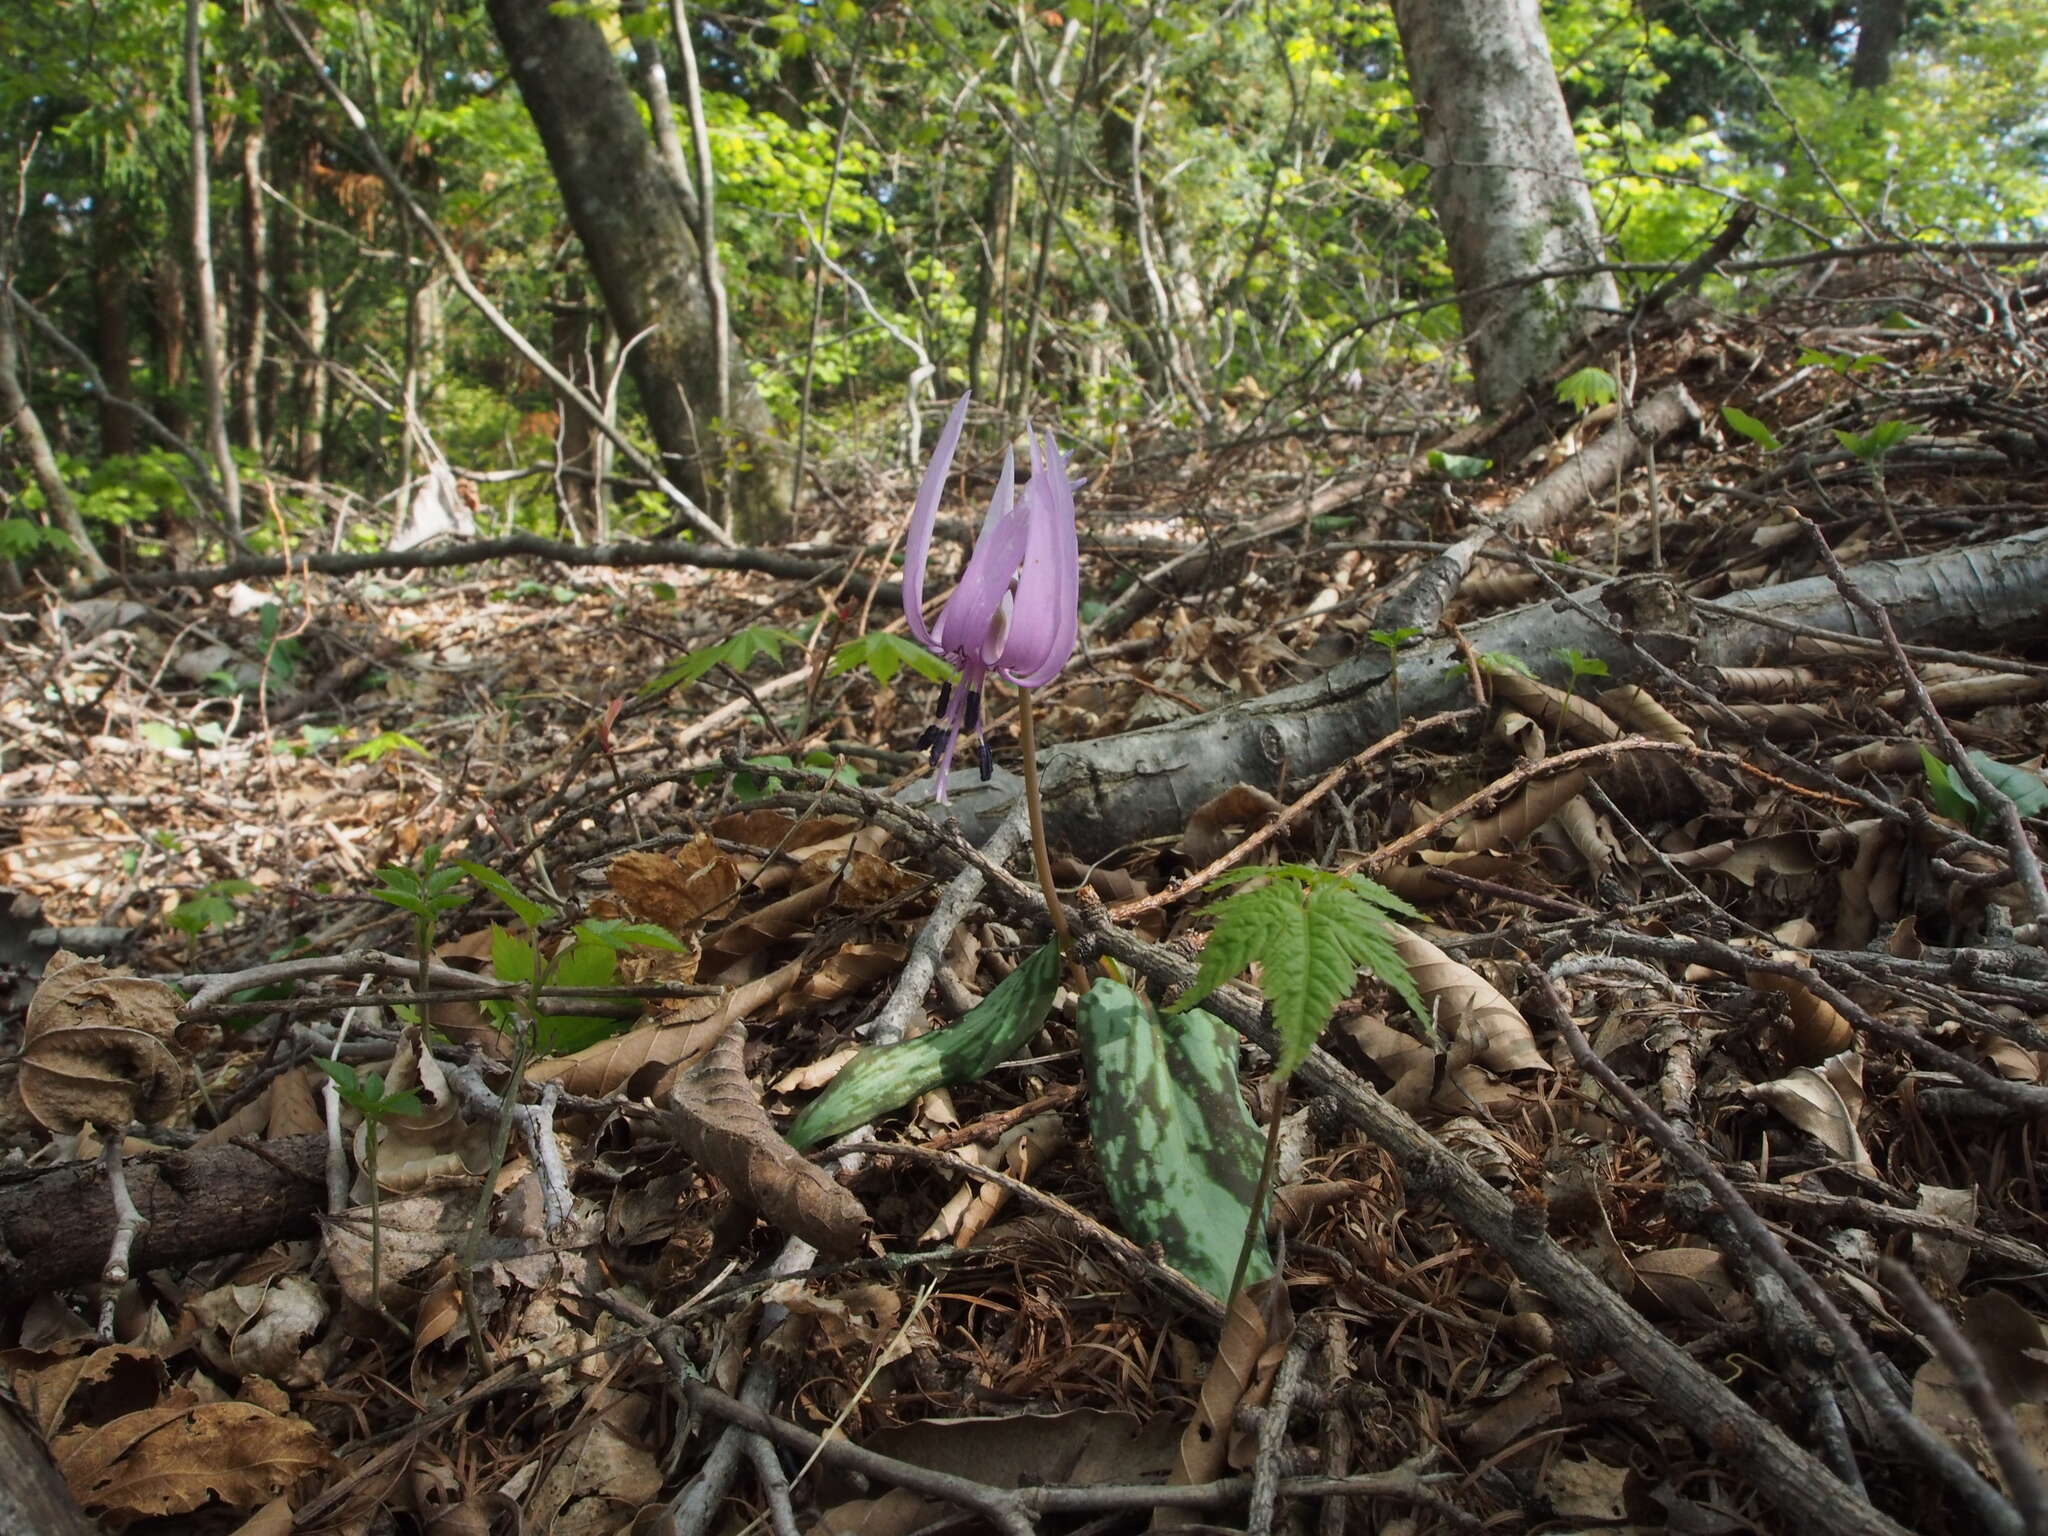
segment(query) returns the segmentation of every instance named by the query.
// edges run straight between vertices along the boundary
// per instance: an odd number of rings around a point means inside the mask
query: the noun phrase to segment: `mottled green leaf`
[[[1158,1243],[1169,1263],[1220,1299],[1228,1293],[1250,1218],[1262,1159],[1262,1139],[1238,1092],[1235,1034],[1212,1015],[1196,1009],[1161,1020],[1139,995],[1118,981],[1098,980],[1078,1005],[1078,1023],[1088,1078],[1091,1133],[1112,1206],[1125,1233],[1141,1243]],[[1261,1245],[1250,1254],[1247,1285],[1272,1275],[1271,1259]]]
[[[1056,940],[1043,946],[997,984],[977,1006],[950,1026],[912,1039],[866,1049],[849,1062],[788,1128],[784,1138],[799,1151],[863,1125],[933,1089],[973,1081],[1000,1064],[1043,1028],[1058,985],[1060,950]]]

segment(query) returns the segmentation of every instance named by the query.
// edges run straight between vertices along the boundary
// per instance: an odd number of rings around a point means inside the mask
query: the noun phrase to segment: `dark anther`
[[[977,744],[979,774],[982,782],[987,783],[993,778],[994,764],[991,748],[985,740],[979,740]]]
[[[970,690],[966,696],[962,727],[963,733],[971,734],[979,729],[981,700],[978,690]]]
[[[951,700],[953,684],[949,681],[941,683],[935,713],[942,717],[947,713]]]

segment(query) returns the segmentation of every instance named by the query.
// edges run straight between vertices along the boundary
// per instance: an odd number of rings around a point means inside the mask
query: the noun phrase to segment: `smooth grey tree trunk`
[[[1535,0],[1395,0],[1394,10],[1423,130],[1424,154],[1432,170],[1431,196],[1458,289],[1471,294],[1460,306],[1465,340],[1482,408],[1496,411],[1555,367],[1619,300],[1611,275],[1521,283],[1530,273],[1595,264],[1602,259],[1600,234]]]
[[[1051,841],[1091,858],[1139,839],[1179,832],[1199,805],[1238,782],[1274,790],[1283,772],[1291,785],[1321,774],[1402,723],[1472,702],[1459,648],[1450,641],[1432,641],[1401,652],[1398,695],[1387,656],[1373,646],[1311,681],[1197,716],[1050,750],[1043,770]],[[1865,564],[1850,572],[1862,590],[1884,605],[1903,640],[1949,646],[2006,645],[2048,629],[2048,529],[1918,558]],[[1754,612],[1840,634],[1869,637],[1870,626],[1822,576],[1730,594],[1711,615],[1698,610],[1669,584],[1655,579],[1601,583],[1575,594],[1579,601],[1629,630],[1670,665],[1751,666],[1778,663],[1795,649],[1793,635],[1734,617]],[[1624,642],[1568,605],[1542,602],[1465,627],[1472,650],[1514,654],[1545,680],[1563,687],[1570,677],[1559,652],[1570,648],[1605,662],[1615,679],[1661,688]],[[1011,784],[972,785],[964,772],[953,783],[954,808],[977,840],[999,824],[1016,798]]]
[[[716,422],[718,387],[714,325],[696,242],[636,105],[636,98],[599,27],[583,17],[554,14],[549,0],[490,0],[487,7],[618,336],[634,342],[627,366],[667,470],[695,501],[728,511],[734,532],[747,543],[779,536],[788,507],[787,460],[773,439],[770,417],[740,366],[734,366],[728,422]],[[725,487],[711,483],[723,432],[726,461],[737,466]]]

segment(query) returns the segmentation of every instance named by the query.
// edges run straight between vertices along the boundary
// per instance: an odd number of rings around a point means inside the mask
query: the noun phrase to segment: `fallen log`
[[[219,1145],[129,1160],[122,1169],[131,1198],[148,1223],[136,1237],[130,1257],[130,1272],[181,1265],[204,1258],[261,1248],[274,1241],[312,1235],[325,1190],[325,1138],[317,1133],[264,1142]],[[20,1301],[37,1293],[94,1280],[105,1266],[116,1223],[113,1198],[101,1163],[96,1159],[22,1172],[0,1187],[0,1303]]]
[[[1051,751],[1044,770],[1051,841],[1092,858],[1133,840],[1179,832],[1199,805],[1238,782],[1271,788],[1282,775],[1295,782],[1319,775],[1397,727],[1403,717],[1420,717],[1470,702],[1460,651],[1446,640],[1401,651],[1398,708],[1389,657],[1375,646],[1305,683],[1200,715]],[[2005,646],[2048,630],[2048,528],[1915,559],[1867,563],[1850,572],[1859,587],[1887,609],[1902,641],[1961,647]],[[1755,666],[1781,660],[1798,642],[1793,635],[1741,618],[1751,613],[1841,635],[1871,638],[1869,620],[1849,606],[1825,576],[1731,594],[1707,612],[1666,580],[1644,577],[1605,582],[1573,596],[1671,666]],[[1602,660],[1617,680],[1635,679],[1641,667],[1629,644],[1567,601],[1545,601],[1469,626],[1464,632],[1474,651],[1511,653],[1546,681],[1568,682],[1564,648]],[[953,785],[953,800],[968,835],[979,840],[1006,814],[1015,792],[1006,784],[972,785],[963,773]]]

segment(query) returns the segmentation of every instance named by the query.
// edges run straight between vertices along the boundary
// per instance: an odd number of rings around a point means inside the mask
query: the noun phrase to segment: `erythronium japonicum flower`
[[[1014,452],[1007,453],[974,550],[951,598],[929,629],[923,618],[924,574],[939,502],[965,420],[969,400],[963,395],[944,426],[915,504],[905,550],[904,606],[909,629],[918,643],[956,666],[961,678],[940,695],[939,720],[922,739],[937,773],[936,800],[946,801],[952,762],[962,733],[979,737],[982,691],[993,674],[1025,690],[1052,682],[1071,655],[1078,633],[1079,561],[1073,485],[1050,430],[1031,438],[1031,477],[1021,491],[1016,488]],[[983,780],[992,776],[992,762],[985,742],[977,745]]]

